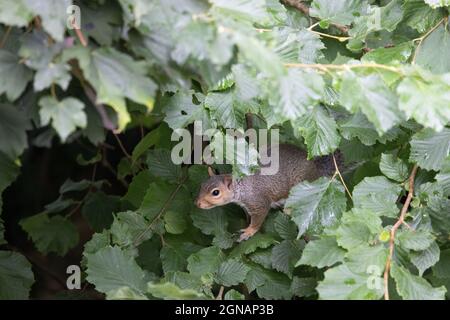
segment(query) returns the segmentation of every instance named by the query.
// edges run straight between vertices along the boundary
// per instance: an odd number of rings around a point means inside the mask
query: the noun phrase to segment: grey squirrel
[[[322,176],[327,176],[333,174],[335,170],[333,159],[331,155],[317,158],[312,160],[307,160],[307,153],[294,145],[286,144],[279,144],[279,169],[277,173],[273,175],[261,175],[257,172],[256,174],[247,176],[241,179],[234,180],[231,174],[225,174],[215,175],[211,167],[208,167],[209,179],[202,183],[198,196],[195,202],[198,207],[202,209],[210,209],[217,206],[221,206],[230,203],[235,203],[242,207],[250,217],[250,225],[245,229],[241,230],[239,241],[246,240],[257,232],[262,225],[268,213],[271,208],[280,208],[289,194],[290,188],[305,180],[312,181]],[[335,154],[338,164],[342,162],[342,155],[338,152]]]

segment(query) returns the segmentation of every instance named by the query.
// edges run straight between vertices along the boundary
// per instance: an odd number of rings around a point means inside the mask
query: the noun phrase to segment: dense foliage
[[[81,9],[81,30],[66,28],[67,9],[72,0],[0,0],[0,193],[21,176],[21,157],[29,148],[54,148],[59,144],[88,143],[91,151],[74,154],[81,169],[93,171],[92,178],[73,181],[70,176],[60,188],[60,197],[37,212],[30,212],[18,223],[41,254],[64,256],[81,241],[72,218],[79,213],[95,233],[85,245],[82,259],[83,283],[112,299],[183,298],[344,299],[445,299],[450,285],[450,32],[448,24],[449,0],[315,0],[311,1],[243,0],[160,0],[74,1]],[[195,120],[202,120],[204,128],[259,128],[280,129],[282,140],[304,147],[310,157],[330,154],[340,148],[351,170],[297,185],[290,193],[284,212],[271,212],[261,231],[247,241],[237,244],[237,231],[247,225],[242,209],[232,205],[206,211],[193,206],[199,183],[207,177],[206,165],[174,165],[170,159],[172,130],[191,126]],[[5,242],[3,222],[0,217],[0,298],[28,298],[35,278],[30,261]],[[95,177],[95,169],[108,164],[128,191],[121,194],[107,192],[109,182]],[[129,149],[119,139],[133,129],[144,133],[138,144]],[[122,158],[114,169],[105,160],[104,148],[113,148]],[[249,174],[248,168],[236,165],[231,169],[235,175]],[[106,145],[107,135],[118,139],[120,147]]]

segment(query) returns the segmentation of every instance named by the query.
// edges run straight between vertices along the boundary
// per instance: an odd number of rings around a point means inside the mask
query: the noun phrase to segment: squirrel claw
[[[249,227],[245,229],[241,229],[240,232],[242,232],[240,236],[238,241],[236,242],[241,242],[247,240],[256,233],[257,230]]]

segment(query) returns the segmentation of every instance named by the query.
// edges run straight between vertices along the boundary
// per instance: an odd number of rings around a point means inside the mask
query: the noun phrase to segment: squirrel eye
[[[214,196],[218,196],[220,193],[221,192],[217,189],[215,189],[210,193]]]

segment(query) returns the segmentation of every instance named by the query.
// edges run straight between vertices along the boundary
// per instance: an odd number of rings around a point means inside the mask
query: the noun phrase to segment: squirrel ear
[[[226,187],[230,190],[231,190],[232,178],[232,176],[230,175],[225,175],[224,178],[224,183]]]
[[[215,175],[214,171],[211,166],[208,166],[208,173],[210,177],[214,176]]]

